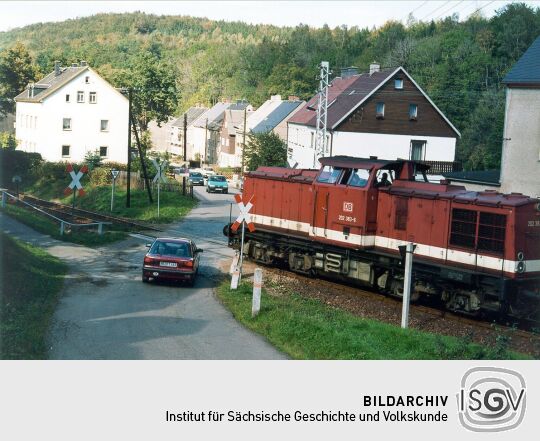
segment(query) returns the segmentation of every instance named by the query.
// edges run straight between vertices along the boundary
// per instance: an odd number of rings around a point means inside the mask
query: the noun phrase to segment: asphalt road
[[[201,202],[182,222],[172,226],[164,235],[194,238],[198,247],[203,248],[199,277],[193,288],[170,284],[142,284],[141,279],[142,259],[146,250],[144,238],[133,237],[123,242],[96,249],[90,249],[54,240],[1,215],[3,229],[22,239],[44,247],[48,252],[69,261],[70,270],[49,337],[50,359],[282,359],[286,357],[262,338],[241,326],[222,305],[213,292],[225,260],[229,261],[232,254],[222,233],[223,226],[228,220],[233,195],[209,194],[200,186],[195,192]]]

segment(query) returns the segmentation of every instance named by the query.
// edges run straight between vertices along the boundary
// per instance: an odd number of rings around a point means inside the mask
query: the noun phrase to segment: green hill
[[[390,21],[380,28],[366,29],[339,27],[311,28],[302,24],[293,28],[219,21],[181,16],[158,16],[141,13],[117,14],[103,14],[56,23],[42,23],[0,33],[0,51],[20,41],[28,48],[42,72],[52,71],[54,59],[67,64],[83,59],[117,86],[136,55],[142,50],[151,51],[175,74],[181,94],[178,112],[196,103],[210,104],[222,98],[246,98],[259,105],[271,94],[294,95],[307,98],[317,89],[317,65],[322,60],[328,60],[335,73],[339,75],[339,67],[355,65],[365,72],[370,62],[377,60],[384,67],[403,65],[415,78],[463,134],[458,146],[458,158],[465,161],[468,168],[491,168],[499,166],[504,109],[504,89],[500,83],[507,71],[540,33],[540,9],[514,3],[501,10],[490,20],[475,15],[460,23],[457,16],[429,23],[411,21],[406,25]]]

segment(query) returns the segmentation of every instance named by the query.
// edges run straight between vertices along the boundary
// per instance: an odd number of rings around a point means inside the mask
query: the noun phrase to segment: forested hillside
[[[339,67],[355,65],[365,72],[370,62],[379,61],[383,67],[404,66],[446,114],[462,133],[457,153],[469,169],[493,168],[499,166],[504,109],[504,89],[500,83],[507,71],[540,33],[540,9],[514,3],[501,10],[490,20],[475,15],[460,23],[457,16],[436,22],[418,23],[411,17],[406,25],[390,21],[380,28],[366,29],[340,27],[332,29],[325,27],[317,29],[302,25],[293,28],[218,21],[189,17],[148,15],[141,13],[119,14],[105,14],[57,23],[38,24],[0,34],[0,51],[22,42],[28,49],[42,73],[51,71],[55,59],[67,64],[83,59],[117,86],[121,86],[141,51],[149,52],[157,64],[174,74],[180,94],[178,112],[196,103],[210,104],[222,98],[246,98],[259,105],[271,94],[311,96],[317,88],[317,65],[322,60],[328,60],[335,73],[339,75]]]

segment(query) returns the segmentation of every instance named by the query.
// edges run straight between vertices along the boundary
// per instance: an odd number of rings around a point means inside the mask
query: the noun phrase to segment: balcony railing
[[[462,163],[458,161],[418,161],[422,163],[431,166],[427,173],[432,175],[453,172],[458,172],[463,170]]]

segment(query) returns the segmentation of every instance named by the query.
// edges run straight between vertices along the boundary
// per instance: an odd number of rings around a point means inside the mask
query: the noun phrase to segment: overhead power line
[[[433,19],[436,20],[444,15],[449,13],[450,11],[458,6],[465,1],[463,0],[460,1],[451,5],[451,7],[447,9],[442,12],[436,17]]]
[[[408,18],[408,17],[428,3],[428,0],[425,1],[411,11],[404,17],[405,19]]]
[[[451,0],[449,0],[444,3],[431,12],[424,16],[421,20],[425,20],[425,19],[441,9],[442,8],[446,6],[447,4],[451,2]]]
[[[470,14],[469,14],[467,18],[471,18],[470,17],[486,7],[490,5],[496,1],[494,0],[493,0],[488,3],[484,5],[479,8],[478,8]]]

